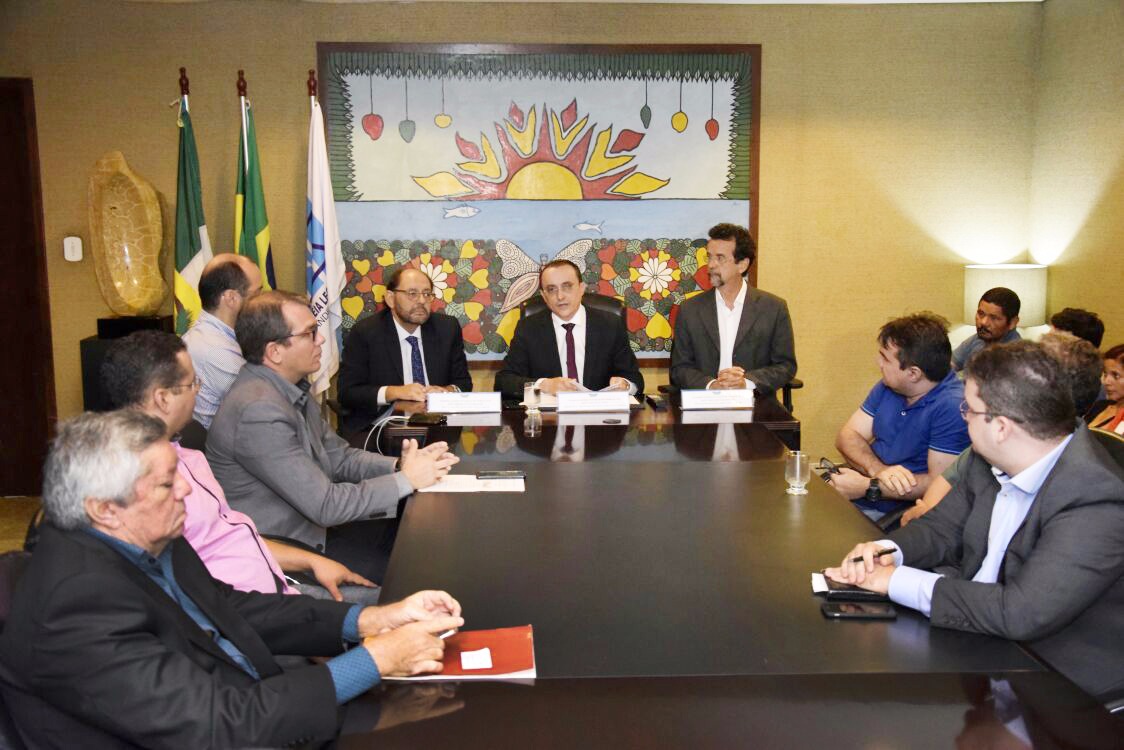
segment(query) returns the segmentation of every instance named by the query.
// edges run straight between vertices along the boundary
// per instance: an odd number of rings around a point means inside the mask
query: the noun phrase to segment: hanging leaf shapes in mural
[[[442,79],[441,84],[441,112],[434,117],[434,123],[438,128],[445,129],[452,123],[452,117],[445,112],[445,103],[444,82]]]
[[[370,104],[370,113],[363,117],[361,123],[363,129],[373,141],[378,140],[382,133],[384,124],[381,116],[373,112],[373,76],[369,76],[369,82]]]
[[[481,132],[478,145],[455,134],[455,144],[466,161],[456,163],[455,170],[411,178],[432,197],[466,200],[481,199],[555,200],[635,199],[664,187],[669,181],[638,172],[634,153],[645,135],[629,129],[621,129],[613,139],[613,125],[599,130],[590,125],[588,115],[579,118],[576,98],[563,111],[546,111],[540,125],[533,105],[526,113],[514,103],[510,104],[505,121],[494,123],[498,143],[494,149],[490,138]]]
[[[648,84],[645,80],[645,102],[640,111],[640,117],[644,128],[647,129],[650,125],[652,115],[652,111],[648,103]]]
[[[682,109],[682,95],[683,83],[680,79],[679,92],[679,111],[673,114],[671,121],[671,125],[675,131],[681,133],[686,130],[688,123],[688,116]]]
[[[712,80],[711,85],[711,103],[710,118],[705,124],[705,130],[711,141],[716,140],[720,130],[718,121],[714,118],[714,83]]]
[[[409,119],[409,106],[408,79],[404,80],[405,94],[405,118],[399,124],[399,132],[402,139],[407,143],[411,142],[416,132],[416,124],[413,120]]]

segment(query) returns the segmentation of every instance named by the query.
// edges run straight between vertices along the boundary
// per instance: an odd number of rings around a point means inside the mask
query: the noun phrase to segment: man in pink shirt
[[[133,407],[163,421],[178,455],[178,473],[190,484],[191,492],[185,498],[186,517],[184,535],[214,577],[240,590],[267,593],[303,594],[370,605],[378,600],[379,587],[339,563],[298,546],[260,537],[252,518],[231,508],[203,453],[183,447],[175,437],[191,420],[199,385],[190,356],[179,336],[159,331],[139,331],[115,342],[108,351],[101,373],[105,392],[116,408]],[[309,579],[303,584],[286,578],[286,571]]]

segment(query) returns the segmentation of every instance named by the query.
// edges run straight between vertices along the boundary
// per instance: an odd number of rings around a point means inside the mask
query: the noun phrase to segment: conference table
[[[537,677],[533,685],[482,682],[389,684],[372,696],[394,726],[382,731],[341,736],[341,747],[413,747],[439,740],[462,747],[565,747],[798,746],[833,743],[843,746],[946,747],[963,731],[982,731],[1001,695],[1051,737],[1069,737],[1093,727],[1114,746],[1124,746],[1124,724],[1012,641],[930,626],[927,618],[901,607],[895,621],[837,621],[824,619],[809,574],[839,560],[856,542],[878,537],[875,526],[814,476],[805,496],[786,493],[782,442],[763,420],[720,424],[690,423],[704,418],[672,408],[660,413],[646,407],[611,423],[591,418],[582,423],[586,448],[580,456],[554,450],[570,415],[546,415],[540,432],[519,441],[526,415],[508,410],[488,424],[430,427],[462,457],[455,473],[518,467],[526,472],[524,493],[417,493],[406,503],[382,593],[388,602],[421,589],[444,588],[462,603],[467,630],[533,625]],[[733,427],[737,455],[713,447]]]

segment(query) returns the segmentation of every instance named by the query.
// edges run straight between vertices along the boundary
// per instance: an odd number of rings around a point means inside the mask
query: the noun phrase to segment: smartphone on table
[[[881,620],[896,620],[897,613],[892,604],[881,602],[852,602],[826,601],[821,604],[821,611],[824,617],[832,619]]]

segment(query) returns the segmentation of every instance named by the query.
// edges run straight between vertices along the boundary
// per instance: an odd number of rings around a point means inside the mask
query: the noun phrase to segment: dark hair
[[[1104,330],[1104,324],[1096,313],[1077,308],[1068,307],[1050,317],[1049,323],[1056,329],[1069,332],[1099,348],[1103,340]]]
[[[408,270],[416,270],[428,279],[430,285],[430,289],[433,290],[433,283],[431,278],[425,272],[414,266],[403,265],[396,268],[387,279],[386,286],[387,290],[392,291],[396,291],[399,287],[401,275]]]
[[[1014,419],[1031,436],[1041,440],[1063,436],[1074,431],[1075,411],[1073,398],[1061,365],[1042,345],[1024,340],[985,348],[975,355],[966,366],[966,378],[974,381],[979,389],[979,395],[989,412]]]
[[[1021,308],[1021,301],[1017,295],[1013,290],[1003,287],[996,287],[986,291],[979,300],[985,302],[999,306],[1008,321],[1018,316]]]
[[[1102,356],[1090,342],[1065,331],[1057,331],[1044,334],[1038,342],[1058,361],[1069,386],[1077,415],[1084,415],[1098,398],[1101,387],[1101,375],[1103,368]]]
[[[732,223],[720,223],[709,229],[708,233],[709,239],[724,240],[734,240],[735,244],[734,253],[734,261],[748,260],[751,267],[756,257],[756,244],[746,228]]]
[[[547,270],[553,268],[559,268],[568,267],[572,269],[575,273],[579,283],[583,282],[582,272],[575,262],[562,258],[556,258],[543,266],[540,271],[539,276],[539,288],[542,289],[542,274]]]
[[[948,336],[948,321],[942,317],[929,312],[922,312],[891,320],[882,326],[878,335],[879,342],[883,347],[892,344],[898,348],[897,357],[902,371],[916,365],[931,382],[939,382],[946,377],[951,368],[952,351]]]
[[[270,343],[285,339],[291,332],[283,314],[284,305],[290,303],[307,307],[308,303],[305,298],[289,292],[278,290],[273,290],[258,294],[250,298],[243,307],[237,319],[235,327],[236,337],[247,362],[254,364],[262,364],[266,346]]]
[[[1108,360],[1117,360],[1124,364],[1124,344],[1119,344],[1108,349],[1103,355],[1103,359]]]
[[[178,354],[187,350],[183,342],[176,334],[153,330],[140,330],[116,340],[109,346],[101,368],[101,380],[104,391],[112,406],[116,409],[140,405],[152,388],[169,388],[175,386],[186,374],[177,360]]]
[[[221,296],[226,290],[233,290],[244,296],[248,294],[250,283],[249,279],[243,270],[237,258],[230,259],[204,271],[200,277],[198,287],[202,308],[211,313],[218,307]]]

